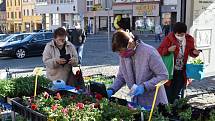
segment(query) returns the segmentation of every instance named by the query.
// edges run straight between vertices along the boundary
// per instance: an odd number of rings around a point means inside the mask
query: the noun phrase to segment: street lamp
[[[110,49],[110,19],[109,21],[110,17],[109,12],[109,8],[104,9],[107,11],[108,11],[108,46],[109,44],[108,49]]]

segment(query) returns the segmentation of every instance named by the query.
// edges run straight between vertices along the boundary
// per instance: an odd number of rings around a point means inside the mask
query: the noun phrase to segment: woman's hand
[[[63,58],[58,59],[57,62],[56,60],[57,64],[63,65],[64,63],[65,65],[67,61]]]
[[[193,50],[193,54],[198,55],[199,55],[200,51],[197,50]]]
[[[76,63],[76,59],[75,58],[71,58],[68,63],[68,64],[73,65],[77,64]]]
[[[174,52],[176,48],[176,45],[174,45],[168,48],[169,53],[170,52]]]
[[[139,87],[138,85],[134,91],[134,94],[132,95],[137,96],[142,95],[145,91],[144,86],[140,85]]]

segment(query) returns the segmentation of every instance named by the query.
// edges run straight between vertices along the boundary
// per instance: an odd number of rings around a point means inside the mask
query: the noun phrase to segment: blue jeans
[[[155,34],[155,39],[156,43],[157,41],[161,42],[161,39],[160,34]]]
[[[83,63],[82,62],[83,51],[84,45],[84,44],[83,44],[79,46],[75,46],[78,56],[79,60],[79,64]]]

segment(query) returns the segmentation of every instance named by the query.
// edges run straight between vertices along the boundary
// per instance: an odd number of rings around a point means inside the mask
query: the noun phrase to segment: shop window
[[[153,32],[154,30],[155,25],[154,22],[155,24],[155,19],[157,18],[153,17],[145,17],[147,18],[141,17],[136,17],[135,24],[135,30],[142,31],[148,31]]]

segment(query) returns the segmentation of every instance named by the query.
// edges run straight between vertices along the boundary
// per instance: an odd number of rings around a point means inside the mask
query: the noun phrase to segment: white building
[[[215,70],[215,24],[215,1],[213,0],[188,0],[190,1],[186,1],[186,9],[185,18],[189,33],[195,38],[195,47],[196,45],[197,49],[201,49],[203,51],[200,54],[199,58],[202,59],[205,65],[205,70],[206,76],[214,76]]]
[[[37,0],[36,5],[36,12],[37,14],[41,14],[43,15],[43,19],[42,21],[43,25],[43,29],[56,29],[56,28],[65,26],[65,27],[69,28],[73,27],[73,26],[76,22],[80,22],[82,27],[84,26],[84,19],[83,19],[85,8],[85,0]]]

